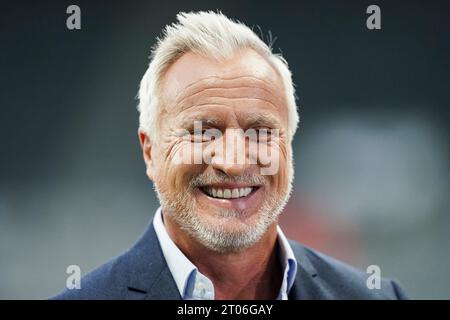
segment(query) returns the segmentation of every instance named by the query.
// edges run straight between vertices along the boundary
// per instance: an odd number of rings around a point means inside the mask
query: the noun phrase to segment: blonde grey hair
[[[140,113],[139,122],[140,128],[151,137],[156,137],[158,133],[158,120],[160,112],[161,96],[161,84],[166,70],[183,54],[190,51],[200,55],[218,60],[225,60],[230,58],[239,50],[247,48],[254,50],[268,61],[281,77],[286,95],[289,122],[287,131],[289,140],[293,139],[299,120],[295,98],[295,91],[290,70],[286,61],[280,54],[273,53],[271,47],[262,40],[246,25],[228,18],[220,12],[202,12],[178,13],[177,22],[166,26],[161,37],[157,41],[151,53],[149,66],[141,81],[138,96],[139,100],[138,109]]]

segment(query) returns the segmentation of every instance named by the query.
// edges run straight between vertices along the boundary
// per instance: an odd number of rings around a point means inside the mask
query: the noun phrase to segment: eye
[[[252,141],[264,143],[262,142],[269,142],[272,138],[273,133],[273,129],[269,127],[254,127],[256,128],[251,128],[249,131],[248,138]]]
[[[194,130],[190,131],[191,139],[192,142],[204,142],[211,141],[215,136],[214,132],[209,128],[205,128],[207,129],[199,130]]]
[[[190,130],[190,134],[194,136],[202,136],[205,132],[207,130],[200,130],[202,131],[196,130],[197,131],[192,130],[191,132]]]
[[[272,129],[268,127],[260,127],[256,128],[256,129],[259,135],[260,134],[266,134],[270,135],[272,131]]]

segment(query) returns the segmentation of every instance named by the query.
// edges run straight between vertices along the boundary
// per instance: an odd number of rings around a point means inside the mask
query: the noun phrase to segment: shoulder
[[[312,249],[304,246],[294,241],[290,241],[291,246],[298,261],[299,268],[305,267],[314,273],[313,281],[315,285],[320,288],[321,296],[326,299],[406,299],[407,297],[396,281],[384,278],[381,278],[380,289],[369,289],[367,285],[368,278],[371,274],[366,273],[343,262]]]
[[[129,252],[126,252],[121,255],[112,259],[108,262],[98,267],[81,278],[81,289],[66,289],[50,299],[55,300],[68,300],[77,299],[81,300],[110,299],[122,299],[127,293],[128,274],[123,271],[127,269],[127,261],[129,258]]]
[[[165,266],[165,262],[155,232],[151,223],[140,238],[132,247],[120,255],[90,272],[81,278],[81,289],[64,290],[50,299],[62,300],[71,299],[102,300],[113,299],[117,300],[126,299],[140,299],[142,293],[152,285]]]

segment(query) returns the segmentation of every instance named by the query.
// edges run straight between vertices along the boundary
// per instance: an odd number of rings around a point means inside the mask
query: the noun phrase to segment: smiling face
[[[252,50],[248,49],[236,54],[231,60],[218,62],[190,52],[183,54],[167,71],[161,85],[163,105],[159,119],[158,137],[154,139],[139,131],[149,178],[153,181],[160,200],[165,218],[170,219],[183,231],[208,248],[220,252],[236,252],[253,245],[274,225],[288,198],[293,174],[290,143],[287,136],[288,110],[281,78],[266,60]],[[247,136],[247,132],[258,134],[268,132],[267,139]],[[270,154],[270,164],[262,158],[260,150],[266,150],[263,154]],[[216,139],[211,139],[207,132],[213,132]],[[264,171],[267,166],[278,170]],[[191,160],[180,163],[179,158]],[[200,132],[195,128],[200,124]]]

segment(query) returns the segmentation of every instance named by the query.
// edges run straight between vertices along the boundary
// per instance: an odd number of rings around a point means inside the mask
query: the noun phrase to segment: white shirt
[[[213,282],[200,272],[197,268],[182,252],[171,239],[164,225],[163,221],[161,208],[158,208],[154,217],[153,224],[164,256],[170,271],[174,279],[180,294],[184,300],[215,300]],[[277,299],[280,300],[287,300],[289,292],[295,280],[297,269],[297,262],[289,243],[278,225],[277,227],[278,239],[278,243],[280,247],[280,255],[282,268],[284,269],[282,283]]]

